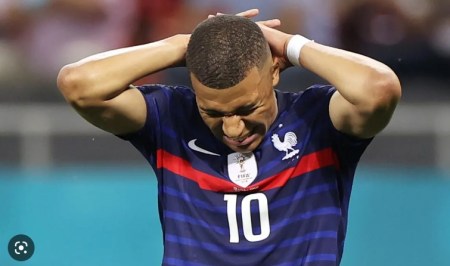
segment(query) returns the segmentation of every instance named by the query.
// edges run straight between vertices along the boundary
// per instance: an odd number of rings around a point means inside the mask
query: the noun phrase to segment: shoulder
[[[295,109],[302,108],[306,108],[320,105],[324,104],[328,104],[332,96],[336,90],[333,86],[329,85],[313,85],[302,91],[296,92],[288,92],[276,90],[276,94],[279,102],[279,107],[282,109],[290,109],[291,107]]]
[[[328,98],[329,99],[333,94],[336,90],[332,85],[321,85],[317,84],[311,86],[304,91],[303,96],[306,99],[311,99],[318,100],[322,98],[324,99]]]
[[[146,85],[138,86],[136,87],[143,95],[147,103],[147,107],[155,108],[172,107],[179,107],[186,108],[195,105],[195,95],[193,91],[190,87],[182,86],[169,85],[157,84],[148,84]]]
[[[158,94],[160,94],[167,97],[179,97],[181,96],[189,98],[194,97],[194,93],[192,89],[190,87],[182,86],[169,85],[159,84],[145,84],[147,85],[136,86],[134,86],[144,94],[144,96],[151,95],[155,96]]]
[[[150,137],[155,143],[159,133],[163,130],[162,127],[164,124],[165,129],[174,128],[178,127],[190,120],[190,118],[198,116],[198,112],[196,108],[195,95],[191,88],[184,86],[178,86],[158,84],[145,84],[147,85],[133,86],[130,87],[138,90],[144,97],[146,105],[146,118],[144,126],[137,132],[132,135],[122,137],[126,139],[137,139]]]

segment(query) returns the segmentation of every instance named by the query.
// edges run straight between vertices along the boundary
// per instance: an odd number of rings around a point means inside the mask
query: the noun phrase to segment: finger
[[[210,19],[208,18],[212,18],[216,16],[224,15],[224,13],[217,12],[215,15],[210,15],[212,14],[208,15],[208,17],[206,18]]]
[[[259,10],[257,9],[251,9],[249,10],[248,10],[235,14],[236,16],[240,16],[248,18],[251,18],[257,16],[259,14]],[[216,16],[225,15],[224,13],[218,12],[214,15],[208,15],[208,18],[211,18]]]
[[[259,14],[259,10],[257,9],[249,9],[251,10],[247,10],[236,14],[236,16],[240,16],[248,18],[254,17],[258,15]]]
[[[281,25],[281,21],[278,19],[273,19],[269,20],[256,22],[257,24],[266,26],[272,28],[277,27]]]

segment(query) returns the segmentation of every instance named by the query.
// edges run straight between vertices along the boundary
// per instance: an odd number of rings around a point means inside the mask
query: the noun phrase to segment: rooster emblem
[[[273,134],[271,138],[275,148],[280,151],[282,151],[286,152],[286,155],[281,159],[283,160],[291,158],[300,152],[298,151],[300,150],[294,148],[297,144],[297,137],[295,133],[291,132],[287,132],[284,137],[284,141],[281,141],[278,135],[279,134]]]

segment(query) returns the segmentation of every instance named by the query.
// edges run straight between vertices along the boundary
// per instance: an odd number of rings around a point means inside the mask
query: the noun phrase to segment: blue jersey
[[[155,172],[158,181],[160,221],[162,225],[164,249],[163,265],[221,266],[238,265],[338,265],[342,255],[346,231],[349,200],[355,168],[360,157],[370,141],[356,138],[340,133],[333,127],[329,114],[329,101],[335,90],[332,86],[314,86],[302,92],[296,93],[276,91],[278,114],[259,147],[249,154],[236,153],[215,138],[198,113],[194,92],[190,88],[177,86],[149,85],[139,87],[145,98],[147,106],[147,120],[145,126],[138,132],[125,136],[148,160]]]

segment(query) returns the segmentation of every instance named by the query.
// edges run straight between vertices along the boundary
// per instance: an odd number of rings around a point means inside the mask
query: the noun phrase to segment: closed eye
[[[253,113],[259,106],[253,105],[246,105],[248,106],[243,106],[236,109],[234,112],[230,113],[226,113],[211,109],[206,109],[200,108],[200,110],[208,116],[213,118],[217,118],[225,116],[230,116],[234,115],[241,116],[247,116]]]
[[[252,107],[240,109],[237,110],[235,114],[241,116],[247,116],[253,113],[258,107],[254,106]]]
[[[205,114],[210,117],[215,118],[223,117],[224,115],[223,113],[214,111],[205,111]]]

